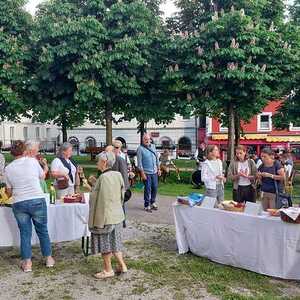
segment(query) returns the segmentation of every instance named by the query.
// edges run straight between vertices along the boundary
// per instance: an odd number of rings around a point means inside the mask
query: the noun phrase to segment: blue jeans
[[[40,242],[41,252],[44,257],[51,256],[51,245],[47,225],[47,208],[46,203],[44,197],[39,199],[34,199],[15,203],[12,207],[14,215],[17,221],[20,232],[21,248],[21,256],[23,260],[27,259],[31,259],[32,255],[31,243],[32,235],[32,223],[33,223]]]
[[[158,186],[158,175],[156,174],[146,174],[147,178],[148,179],[144,181],[145,188],[144,186],[144,206],[145,208],[155,203],[156,199],[157,192]]]

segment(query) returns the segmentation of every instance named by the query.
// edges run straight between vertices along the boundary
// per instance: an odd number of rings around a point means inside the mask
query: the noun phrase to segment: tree
[[[112,124],[114,119],[113,114],[120,113],[126,104],[125,100],[129,97],[135,97],[142,93],[137,77],[141,81],[142,71],[148,65],[147,58],[148,50],[157,25],[152,11],[143,3],[139,1],[88,1],[54,0],[41,6],[37,16],[36,32],[33,37],[39,63],[36,69],[36,89],[39,98],[48,101],[47,107],[53,107],[52,112],[43,105],[36,108],[39,117],[44,116],[49,120],[53,119],[53,113],[56,114],[55,122],[60,124],[61,120],[65,120],[64,113],[69,112],[67,125],[72,126],[74,119],[81,124],[87,116],[91,122],[106,124],[106,141],[109,145],[112,141]]]
[[[23,101],[25,96],[25,83],[27,80],[27,70],[26,66],[28,59],[27,43],[31,24],[31,20],[30,15],[23,10],[24,1],[16,0],[10,1],[0,1],[1,8],[0,15],[0,120],[9,119],[16,120],[20,114],[24,112],[24,105]]]
[[[290,8],[290,21],[285,28],[285,36],[288,47],[290,48],[293,54],[294,60],[290,73],[294,76],[289,76],[290,83],[291,87],[290,89],[291,91],[286,99],[282,103],[277,114],[275,115],[274,120],[274,124],[277,128],[284,129],[288,129],[292,123],[296,128],[300,123],[300,68],[300,6],[300,2],[295,0],[294,4]]]
[[[292,24],[300,26],[300,0],[294,0],[292,5],[289,6],[289,16],[292,23]]]
[[[237,124],[241,121],[248,121],[264,107],[270,98],[283,95],[283,85],[278,84],[286,73],[290,66],[277,63],[286,55],[287,62],[290,57],[289,51],[281,37],[275,30],[273,24],[267,29],[263,22],[255,26],[252,18],[246,15],[243,9],[236,11],[233,6],[229,12],[218,7],[221,12],[216,11],[212,17],[212,21],[201,25],[199,30],[179,34],[174,37],[175,41],[173,45],[177,50],[178,55],[177,60],[179,67],[178,72],[170,72],[169,75],[185,94],[190,106],[196,111],[204,111],[210,116],[218,118],[229,127],[228,149],[229,159],[233,158]],[[272,89],[277,84],[277,88]]]

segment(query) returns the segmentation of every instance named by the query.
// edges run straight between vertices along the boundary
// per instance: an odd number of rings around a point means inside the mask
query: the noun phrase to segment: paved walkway
[[[173,225],[174,223],[172,205],[175,201],[175,197],[162,196],[158,196],[158,200],[159,210],[151,213],[146,213],[143,209],[144,206],[143,201],[143,194],[135,193],[132,198],[127,204],[127,216],[128,220],[132,220],[145,223],[158,224],[168,224]]]

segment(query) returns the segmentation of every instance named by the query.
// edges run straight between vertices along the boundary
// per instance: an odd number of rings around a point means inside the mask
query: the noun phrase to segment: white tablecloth
[[[286,223],[282,222],[280,218],[265,216],[254,216],[215,209],[209,209],[198,207],[191,207],[174,204],[173,207],[174,211],[177,243],[180,255],[190,251],[196,255],[207,258],[213,261],[223,264],[241,268],[256,272],[262,274],[287,279],[300,279],[300,225]]]
[[[70,241],[80,239],[81,237],[89,235],[88,226],[89,204],[57,204],[55,205],[51,205],[47,207],[48,211],[48,229],[51,242],[55,243],[58,242]],[[19,246],[19,230],[11,208],[0,207],[0,247]],[[34,229],[33,230],[32,244],[38,244],[39,242]]]

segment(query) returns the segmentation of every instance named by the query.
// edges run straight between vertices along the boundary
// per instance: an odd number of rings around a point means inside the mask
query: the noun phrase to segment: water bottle
[[[56,192],[54,187],[52,183],[51,185],[50,190],[50,204],[55,204],[56,202]]]

